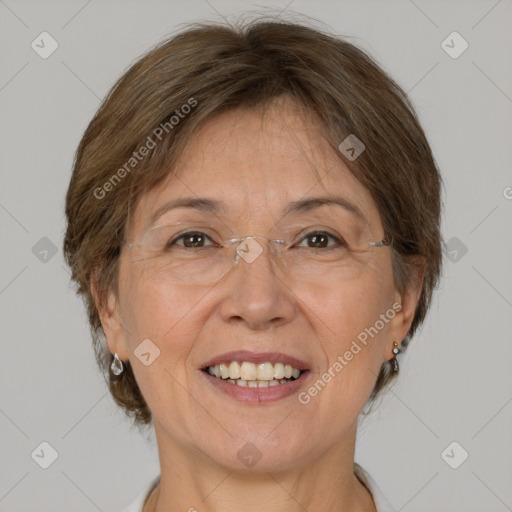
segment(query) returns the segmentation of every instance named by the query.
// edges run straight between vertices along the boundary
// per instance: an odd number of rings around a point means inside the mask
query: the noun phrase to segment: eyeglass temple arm
[[[386,235],[381,241],[376,242],[372,242],[371,241],[370,246],[374,247],[389,246],[392,244],[392,238]]]

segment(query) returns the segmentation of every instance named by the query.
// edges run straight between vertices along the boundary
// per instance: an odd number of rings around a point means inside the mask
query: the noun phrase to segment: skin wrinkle
[[[125,251],[121,255],[118,299],[111,293],[110,300],[130,334],[104,310],[101,317],[111,351],[131,363],[136,379],[153,415],[161,465],[161,482],[146,509],[156,512],[186,510],[211,492],[213,482],[225,481],[201,505],[200,510],[237,510],[242,502],[245,510],[301,511],[297,502],[312,512],[328,507],[367,512],[375,510],[371,497],[353,473],[353,466],[357,419],[374,386],[381,364],[392,357],[392,340],[403,338],[411,323],[417,294],[403,304],[403,308],[324,390],[305,407],[294,396],[272,403],[254,405],[238,403],[210,387],[199,369],[206,360],[222,352],[243,348],[255,351],[281,351],[306,360],[312,367],[311,383],[348,349],[351,341],[401,297],[394,291],[390,249],[375,250],[370,266],[355,279],[335,285],[330,282],[302,284],[294,290],[275,277],[262,258],[227,274],[218,284],[207,289],[196,285],[166,286],[164,282],[149,278],[140,265],[130,261]],[[379,213],[369,193],[332,153],[318,131],[313,131],[292,104],[280,104],[268,110],[262,125],[260,111],[232,111],[210,119],[189,144],[178,163],[181,180],[171,178],[142,197],[133,216],[133,233],[140,232],[151,212],[170,199],[189,196],[191,189],[199,196],[212,195],[230,204],[238,233],[268,232],[282,207],[291,201],[327,190],[351,197],[369,218],[375,233],[383,234]],[[152,365],[145,367],[133,355],[134,348],[145,338],[152,339],[162,352]],[[237,451],[249,441],[264,455],[250,472],[237,459]],[[320,183],[311,171],[312,162],[317,169],[332,169]],[[182,317],[177,329],[168,327]]]

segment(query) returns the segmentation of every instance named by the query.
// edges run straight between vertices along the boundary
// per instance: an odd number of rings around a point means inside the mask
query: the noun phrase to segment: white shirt
[[[397,511],[386,498],[371,477],[362,467],[355,463],[354,466],[354,470],[356,475],[369,490],[373,498],[377,512],[397,512]],[[151,481],[129,506],[122,510],[122,512],[142,512],[144,504],[147,499],[154,488],[159,483],[160,475]]]

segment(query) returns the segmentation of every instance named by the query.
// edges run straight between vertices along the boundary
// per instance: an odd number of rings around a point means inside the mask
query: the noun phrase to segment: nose
[[[276,261],[271,261],[270,256],[271,249],[259,240],[256,244],[254,240],[247,244],[241,244],[237,253],[237,262],[234,266],[226,283],[228,291],[222,302],[220,310],[224,322],[245,324],[246,327],[252,330],[261,330],[288,323],[294,317],[296,310],[296,305],[293,294],[286,282],[283,273],[279,271]]]

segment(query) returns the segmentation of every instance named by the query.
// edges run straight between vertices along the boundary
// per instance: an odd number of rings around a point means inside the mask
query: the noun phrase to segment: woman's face
[[[174,254],[183,260],[177,269],[143,252],[140,246],[122,249],[118,296],[109,298],[116,313],[104,321],[110,350],[131,363],[136,379],[153,415],[159,441],[189,451],[192,456],[204,456],[230,469],[249,467],[257,460],[259,470],[275,470],[301,466],[354,441],[356,419],[371,393],[382,363],[392,357],[392,341],[404,338],[411,319],[396,306],[403,300],[394,291],[390,247],[382,247],[337,264],[332,262],[342,251],[331,246],[336,241],[317,232],[344,233],[360,242],[380,241],[384,235],[377,208],[367,190],[356,180],[311,122],[307,123],[289,103],[275,104],[264,116],[257,110],[235,110],[209,120],[188,145],[173,176],[141,198],[129,227],[129,242],[140,242],[149,226],[178,224],[208,235],[181,239]],[[261,235],[277,240],[287,229],[305,232],[291,251],[295,251],[284,269],[261,238],[241,247],[247,252],[214,283],[206,282],[210,266],[205,267],[200,258],[211,258],[211,267],[220,264],[211,244],[227,238]],[[244,386],[210,374],[222,370],[219,363],[239,363]],[[216,201],[220,206],[214,211],[197,204],[168,209],[171,202],[184,198]],[[304,202],[319,197],[341,198],[359,211],[360,217],[344,205]],[[282,381],[283,366],[288,364],[302,372],[298,380]],[[303,206],[285,215],[286,208],[300,200]],[[239,375],[236,364],[223,370]],[[253,381],[272,378],[266,386]],[[333,257],[315,253],[330,249]]]

